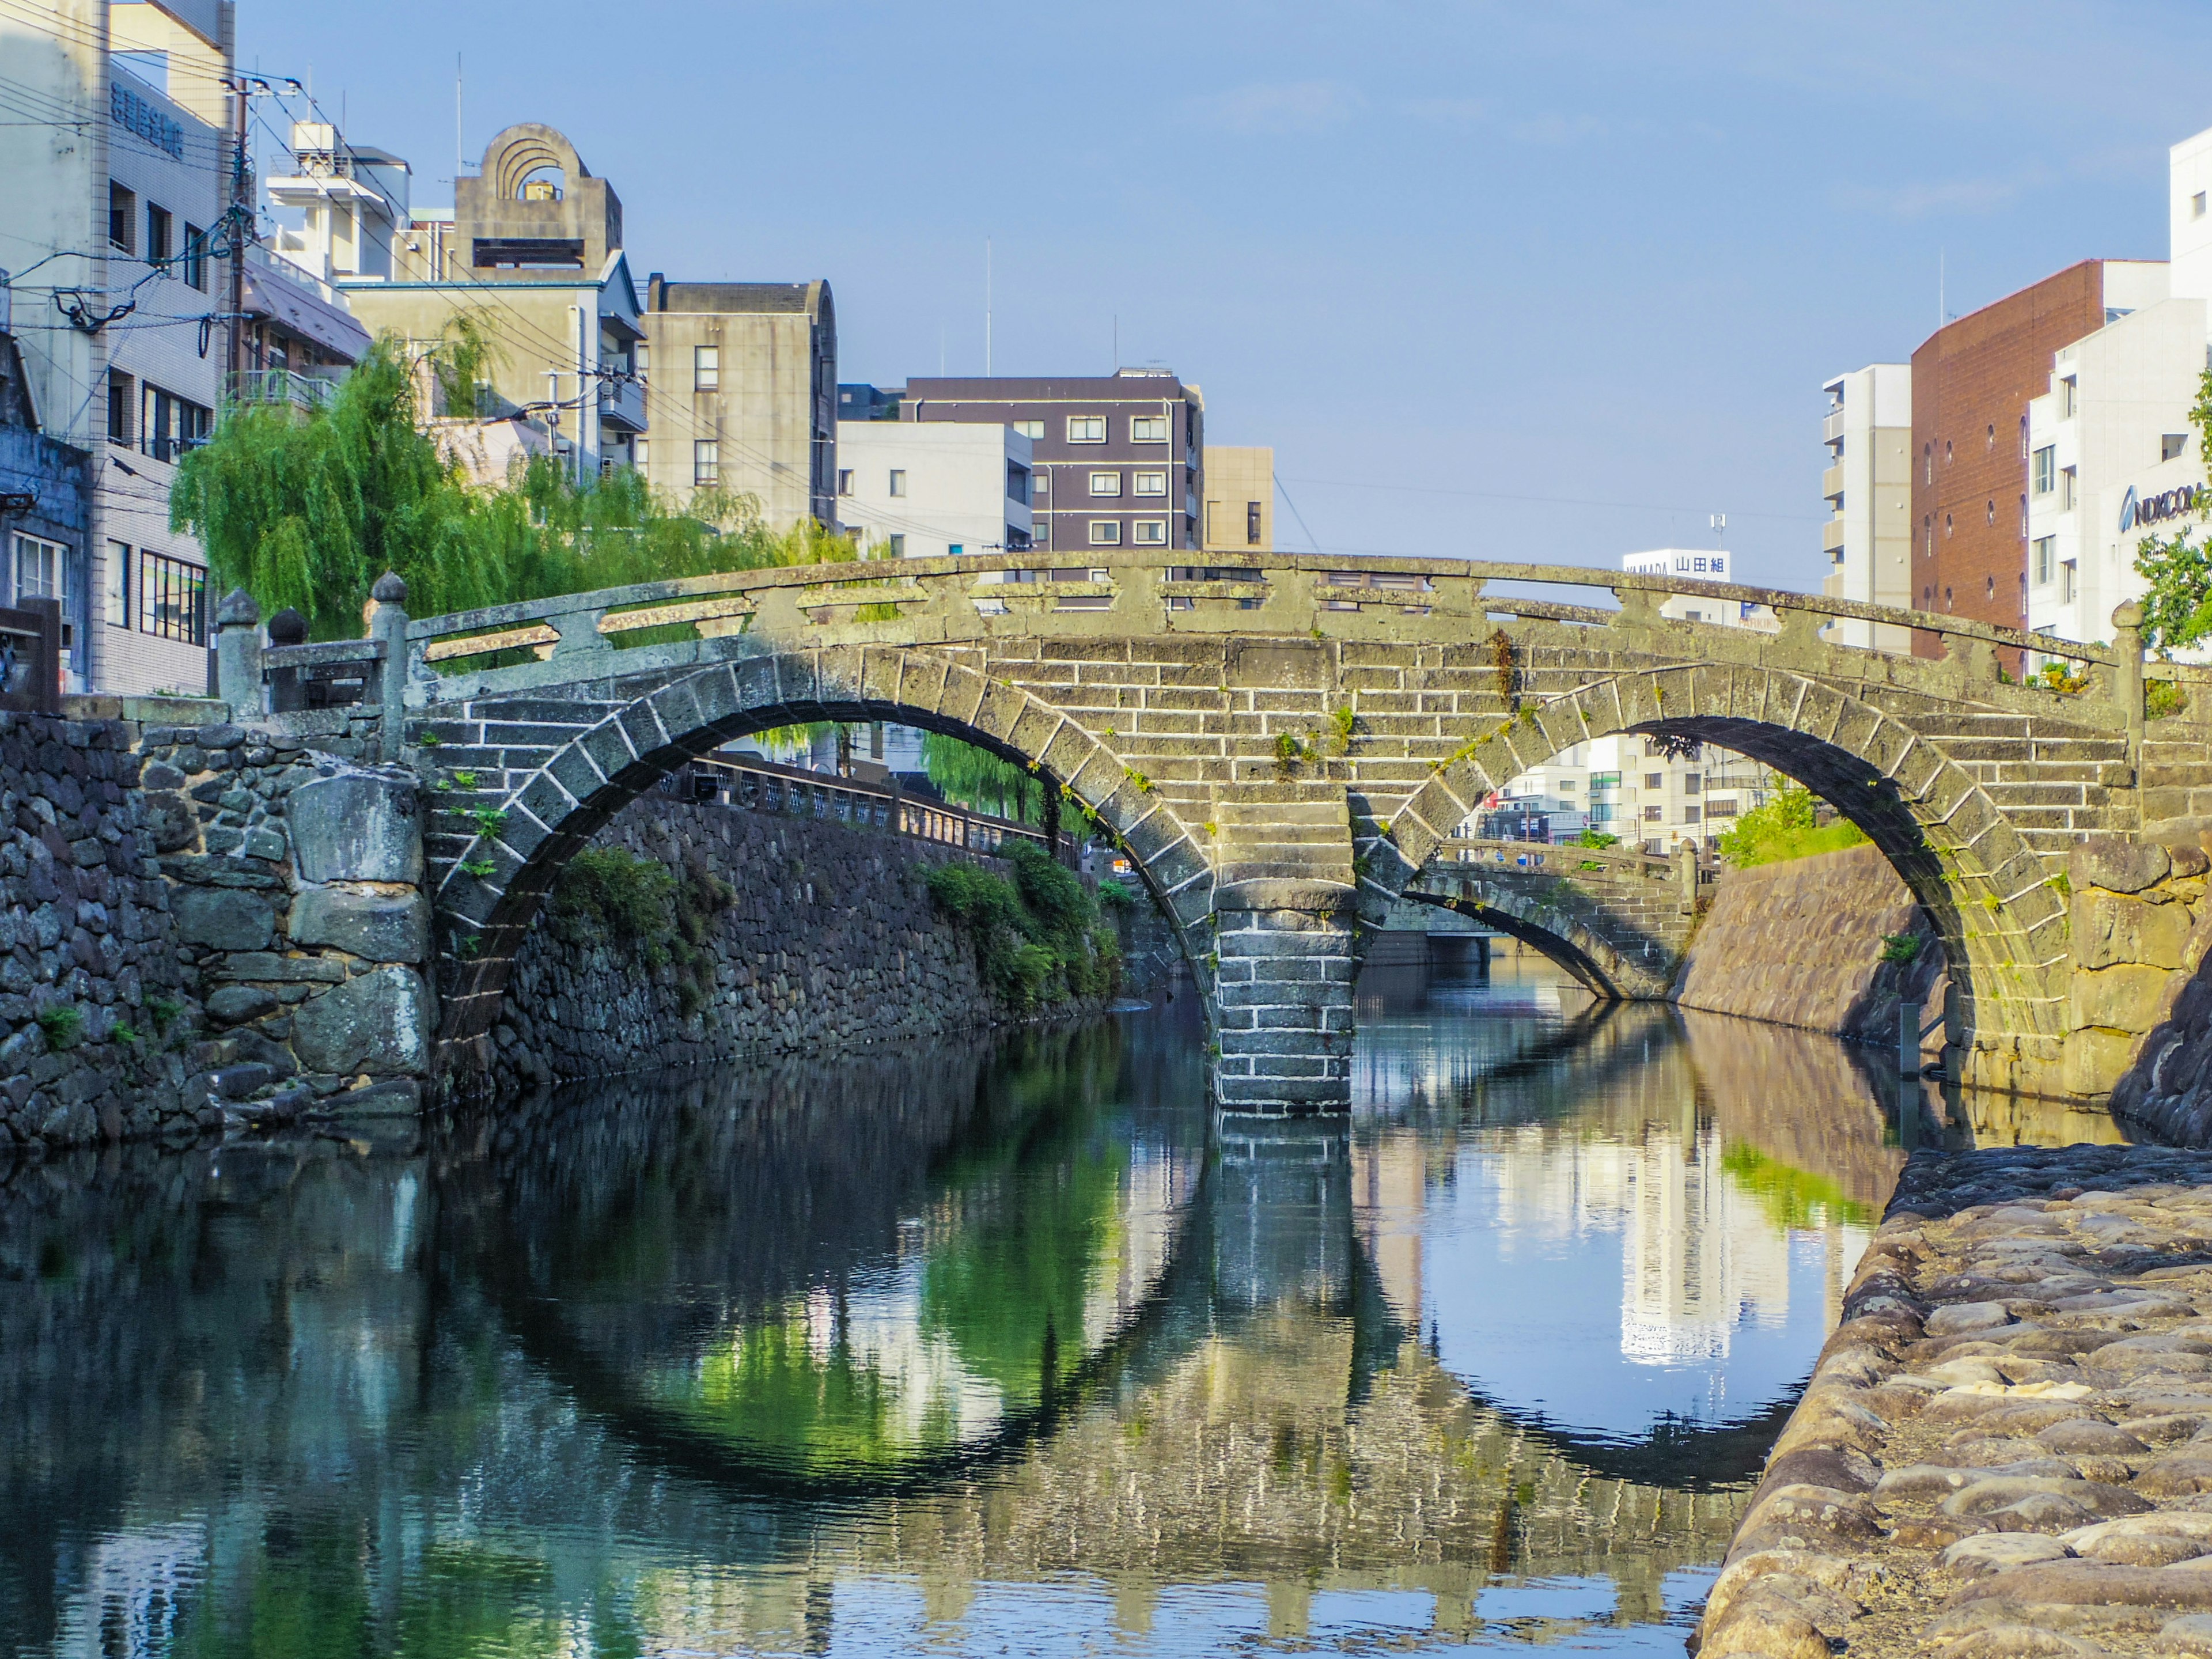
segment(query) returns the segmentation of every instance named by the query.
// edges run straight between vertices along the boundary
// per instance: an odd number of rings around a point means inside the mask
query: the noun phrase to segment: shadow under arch
[[[734,739],[776,726],[822,720],[896,722],[957,738],[1030,771],[1103,823],[1132,854],[1132,864],[1195,972],[1204,951],[1190,933],[1195,913],[1176,896],[1202,885],[1208,866],[1171,808],[1129,781],[1121,764],[1074,721],[1013,685],[994,682],[941,654],[915,647],[902,651],[897,685],[871,685],[865,672],[847,674],[819,652],[767,648],[702,668],[633,697],[570,738],[507,795],[496,823],[459,854],[432,858],[434,921],[447,946],[439,1039],[448,1066],[459,1047],[482,1038],[495,1023],[516,955],[562,869],[624,807],[683,765]]]
[[[1605,943],[1578,925],[1565,933],[1527,920],[1501,908],[1478,902],[1421,893],[1408,889],[1403,897],[1466,916],[1532,947],[1604,1002],[1631,1000],[1614,974],[1603,964],[1603,958],[1613,953]]]
[[[1607,736],[1688,738],[1743,753],[1813,790],[1869,836],[1903,879],[1941,939],[1959,992],[1953,1003],[1964,1028],[1948,1033],[1951,1043],[1971,1044],[1976,1035],[2053,1042],[2063,1037],[2063,988],[2054,992],[2045,963],[2063,957],[2064,903],[2045,886],[2049,867],[1971,774],[1879,707],[1787,670],[1735,665],[1723,671],[1681,665],[1634,670],[1589,683],[1529,708],[1534,716],[1481,732],[1398,809],[1371,852],[1373,896],[1396,898],[1476,804],[1513,778],[1581,742]]]

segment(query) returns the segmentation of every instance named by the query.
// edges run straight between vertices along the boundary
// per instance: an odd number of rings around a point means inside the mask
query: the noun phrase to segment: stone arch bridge
[[[1620,733],[1711,743],[1747,754],[1813,787],[1867,833],[1897,866],[1941,936],[1958,986],[1947,1019],[1954,1073],[1972,1083],[2051,1093],[2109,1089],[2080,1056],[2117,1052],[2076,1018],[2063,871],[2070,848],[2089,836],[2194,832],[2212,805],[2203,671],[2144,661],[2132,606],[2117,613],[2117,647],[2057,641],[1962,619],[1722,584],[1539,565],[1254,554],[1231,568],[1180,566],[1164,550],[1055,570],[1038,554],[761,569],[410,620],[386,577],[367,641],[258,651],[243,596],[218,616],[223,694],[235,702],[285,673],[356,673],[380,709],[385,752],[441,779],[427,842],[441,961],[441,1041],[462,1066],[494,1019],[514,957],[560,868],[621,806],[681,763],[754,730],[812,720],[897,721],[957,736],[1036,769],[1127,851],[1198,972],[1218,1041],[1212,1085],[1223,1109],[1267,1113],[1340,1109],[1347,1101],[1354,975],[1367,928],[1402,894],[1462,902],[1429,866],[1474,807],[1511,778],[1582,740]],[[1905,625],[1943,645],[1937,659],[1831,645],[1818,629],[1833,618]],[[1774,608],[1780,630],[1666,620],[1657,607],[1671,593]],[[2025,651],[2063,656],[2073,690],[2014,683],[2000,663]],[[2190,713],[2147,726],[2144,678],[2185,681]],[[1516,918],[1568,951],[1598,957],[1555,921]],[[1610,590],[1611,607],[1524,595],[1575,588]]]

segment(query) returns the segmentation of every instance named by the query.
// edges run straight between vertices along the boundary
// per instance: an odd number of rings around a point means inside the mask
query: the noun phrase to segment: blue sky
[[[1273,444],[1285,489],[1321,548],[1607,563],[1638,547],[1710,544],[1707,514],[1724,510],[1743,579],[1803,587],[1819,581],[1820,382],[1841,369],[1905,357],[1936,324],[1939,255],[1950,310],[1965,312],[2085,256],[2163,258],[2165,147],[2212,123],[2212,8],[2197,3],[1645,3],[1048,6],[682,3],[512,7],[386,0],[374,9],[241,0],[241,59],[305,79],[356,140],[409,155],[423,204],[451,202],[454,53],[465,61],[470,152],[511,120],[558,125],[623,198],[632,266],[689,278],[830,279],[838,297],[842,378],[882,382],[984,366],[984,240],[994,243],[994,366],[1000,373],[1102,373],[1158,361],[1204,386],[1212,441]],[[1298,517],[1279,513],[1279,544],[1307,545]]]

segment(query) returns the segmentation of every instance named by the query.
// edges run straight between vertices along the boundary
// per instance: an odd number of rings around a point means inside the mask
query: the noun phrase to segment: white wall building
[[[2142,301],[2130,310],[2108,306],[2106,326],[2056,352],[2046,394],[2029,401],[2024,441],[2028,476],[2028,619],[2031,629],[2078,641],[2110,640],[2113,609],[2147,588],[2134,566],[2142,541],[2194,525],[2206,475],[2189,413],[2208,362],[2208,306],[2212,304],[2212,130],[2172,147],[2169,163],[2170,263],[2146,267]]]
[[[837,423],[837,514],[840,524],[870,546],[882,544],[896,556],[934,557],[1028,549],[1032,538],[1032,441],[1011,425],[849,420]]]
[[[1685,839],[1710,852],[1739,816],[1764,803],[1781,781],[1771,769],[1744,756],[1709,745],[1698,745],[1684,753],[1668,753],[1658,739],[1625,733],[1573,744],[1548,763],[1512,779],[1498,796],[1498,807],[1545,812],[1554,841],[1570,840],[1588,828],[1663,854]],[[1478,835],[1484,813],[1477,812],[1462,826],[1462,834]]]
[[[1911,396],[1910,364],[1880,363],[1833,378],[1822,386],[1829,399],[1822,428],[1829,459],[1822,477],[1822,493],[1832,516],[1823,529],[1822,546],[1830,567],[1823,584],[1824,595],[1864,603],[1908,609],[1911,605]],[[1822,630],[1830,642],[1905,654],[1911,649],[1911,629],[1853,620],[1838,620]]]
[[[1706,581],[1729,582],[1732,556],[1724,550],[1666,548],[1623,555],[1622,568],[1627,573],[1656,575],[1674,574]],[[1666,619],[1750,627],[1765,631],[1778,631],[1780,623],[1770,608],[1741,601],[1718,601],[1702,595],[1675,595],[1668,597],[1660,606],[1660,614]]]

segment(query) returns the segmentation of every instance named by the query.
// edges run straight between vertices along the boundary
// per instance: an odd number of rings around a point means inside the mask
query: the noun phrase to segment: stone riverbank
[[[1780,1437],[1709,1600],[1697,1641],[1699,1657],[1933,1655],[1943,1659],[2148,1654],[2212,1656],[2212,1154],[2145,1147],[2076,1146],[1914,1155],[1857,1272],[1807,1393]]]

